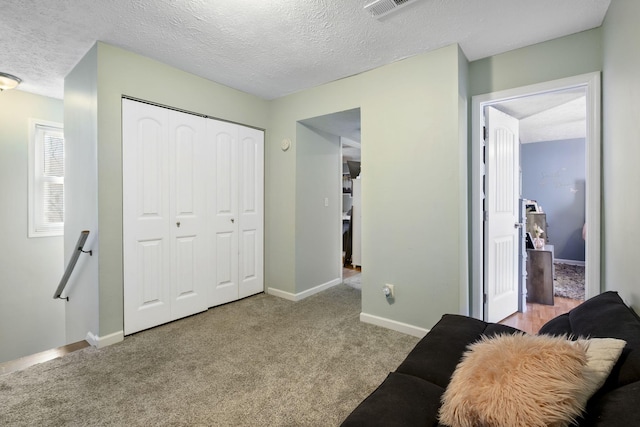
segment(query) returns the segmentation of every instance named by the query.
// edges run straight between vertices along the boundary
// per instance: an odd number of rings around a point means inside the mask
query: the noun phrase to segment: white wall
[[[63,237],[28,238],[28,185],[28,118],[34,118],[63,123],[63,105],[61,100],[31,94],[15,90],[0,93],[0,176],[1,198],[0,221],[2,232],[0,243],[0,320],[0,362],[14,359],[65,344],[64,321],[66,302],[52,298],[63,272]]]
[[[640,312],[640,285],[637,264],[640,257],[640,228],[638,224],[640,201],[637,196],[640,179],[640,170],[638,163],[640,156],[640,54],[638,47],[640,32],[636,17],[640,16],[640,2],[633,0],[614,0],[611,4],[603,25],[604,66],[603,73],[603,172],[604,194],[603,212],[604,228],[604,262],[603,271],[605,290],[618,290],[621,296]]]

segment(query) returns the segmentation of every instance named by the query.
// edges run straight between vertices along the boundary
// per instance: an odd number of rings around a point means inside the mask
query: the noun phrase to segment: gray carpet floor
[[[345,285],[340,285],[296,303],[264,294],[258,295],[128,337],[121,343],[98,350],[90,347],[27,369],[0,377],[0,425],[9,426],[336,426],[398,365],[417,342],[417,338],[359,322],[360,291]]]

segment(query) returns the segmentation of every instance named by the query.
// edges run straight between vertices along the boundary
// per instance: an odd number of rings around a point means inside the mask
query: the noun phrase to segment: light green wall
[[[601,27],[526,47],[469,63],[469,97],[546,82],[593,72],[600,72],[602,68],[602,32]],[[477,264],[470,253],[471,266]],[[481,316],[481,313],[473,313],[474,316]],[[471,145],[467,155],[471,156]],[[476,244],[471,237],[472,247]],[[473,117],[469,114],[470,124]],[[469,144],[472,139],[469,132]],[[470,210],[469,217],[473,216]]]
[[[95,244],[98,251],[99,270],[96,282],[85,285],[97,289],[97,324],[98,330],[89,330],[97,337],[103,337],[123,331],[123,277],[122,242],[122,176],[121,99],[124,95],[255,127],[267,128],[267,101],[201,78],[139,55],[100,42],[93,48],[97,50],[97,78],[95,84],[97,91],[97,216],[99,236]],[[91,321],[85,326],[91,328]]]
[[[465,312],[467,297],[467,218],[468,153],[466,144],[468,100],[469,96],[600,70],[602,66],[601,29],[595,29],[468,64],[458,47],[454,45],[269,102],[180,71],[166,65],[98,42],[98,212],[100,223],[99,332],[101,336],[122,330],[122,203],[120,101],[122,94],[267,129],[265,152],[265,286],[297,295],[320,278],[300,283],[301,277],[314,277],[313,267],[299,257],[308,251],[310,239],[295,235],[303,220],[301,206],[319,202],[316,196],[300,190],[305,169],[315,166],[307,141],[298,138],[298,120],[361,107],[363,180],[363,313],[429,329],[444,312]],[[384,283],[396,284],[396,303],[388,304],[380,290]],[[281,139],[292,139],[292,148],[284,153],[280,148]]]
[[[63,123],[63,104],[61,100],[40,96],[17,90],[0,92],[0,176],[1,198],[0,222],[2,229],[0,271],[0,362],[14,359],[65,344],[64,324],[65,302],[51,298],[63,273],[63,237],[28,238],[28,177],[29,117],[52,122]]]
[[[341,205],[341,149],[339,137],[315,130],[298,123],[296,132],[297,148],[296,152],[297,163],[305,166],[297,169],[296,184],[296,200],[305,200],[296,204],[296,292],[302,292],[340,279],[342,266],[341,259],[342,236]],[[326,207],[324,201],[325,197],[328,202]]]
[[[296,203],[313,203],[309,200],[296,198],[298,172],[306,167],[304,159],[313,160],[304,155],[298,156],[298,144],[304,144],[306,140],[297,141],[297,121],[359,107],[358,76],[325,85],[272,101],[269,108],[269,121],[265,149],[265,288],[272,288],[292,294],[300,293],[296,286]],[[291,149],[283,152],[280,148],[280,142],[286,138],[292,141]],[[339,190],[339,179],[335,183]]]
[[[296,124],[298,120],[360,107],[362,132],[362,247],[363,279],[362,310],[364,314],[429,329],[443,313],[460,311],[461,286],[466,286],[467,276],[462,273],[461,261],[466,255],[466,235],[461,237],[460,223],[466,221],[466,205],[460,206],[467,197],[461,194],[466,184],[466,169],[461,171],[461,156],[466,158],[459,135],[459,52],[456,44],[442,49],[385,66],[365,73],[272,101],[268,143],[267,219],[270,236],[267,242],[267,281],[274,287],[292,293],[300,292],[295,281],[299,265],[295,265],[296,237],[290,224],[297,223],[296,205],[316,202],[296,193],[294,184],[299,174],[314,159],[293,155],[303,141],[296,140]],[[388,304],[381,291],[385,283],[395,284],[397,297],[394,304]],[[284,138],[292,138],[294,153],[279,151],[279,141]]]
[[[226,120],[260,128],[267,128],[267,101],[193,75],[148,58],[102,43],[98,43],[98,195],[100,239],[99,309],[100,337],[123,329],[122,202],[122,160],[121,97],[125,95]]]
[[[468,142],[469,138],[468,124],[470,120],[469,85],[469,63],[466,57],[460,48],[458,50],[458,68],[459,72],[458,81],[458,139],[460,147],[459,165],[460,175],[460,204],[462,212],[468,212],[470,203],[468,192],[470,188],[471,166],[469,153],[470,151]],[[459,214],[460,230],[459,234],[461,251],[467,248],[467,253],[461,252],[460,257],[460,277],[469,277],[468,283],[471,283],[469,263],[471,247],[469,243],[471,242],[470,235],[470,215]],[[459,313],[469,315],[471,302],[470,297],[470,289],[468,285],[465,289],[461,289]]]
[[[603,25],[604,66],[603,73],[603,174],[604,192],[603,214],[604,234],[604,285],[606,290],[615,290],[638,311],[640,307],[640,287],[637,264],[640,255],[638,217],[640,202],[636,195],[640,177],[638,162],[640,158],[640,104],[638,100],[640,93],[640,52],[638,45],[640,30],[637,19],[640,15],[640,2],[633,0],[613,0],[609,9]]]
[[[470,62],[470,96],[489,93],[583,74],[602,70],[602,54],[601,29],[597,28],[579,33],[518,49],[476,61]]]
[[[362,116],[363,200],[365,215],[363,222],[363,313],[427,328],[431,327],[443,312],[464,312],[466,272],[466,167],[466,96],[487,93],[605,69],[603,79],[604,286],[617,291],[637,308],[640,304],[640,287],[635,282],[635,214],[639,209],[631,191],[640,178],[637,166],[640,107],[633,97],[639,90],[640,54],[634,43],[640,32],[633,18],[640,15],[640,3],[629,0],[613,0],[603,27],[472,62],[468,67],[458,48],[451,46],[358,75],[269,102],[192,75],[144,57],[99,42],[72,73],[65,94],[65,124],[73,122],[78,136],[95,143],[96,182],[87,182],[78,194],[97,190],[97,215],[91,214],[91,202],[81,206],[87,217],[78,217],[76,228],[99,219],[100,241],[95,242],[100,269],[88,267],[87,303],[83,313],[70,307],[66,325],[76,322],[84,326],[68,330],[74,341],[86,329],[102,336],[122,330],[122,255],[121,98],[123,94],[266,129],[265,256],[266,286],[296,294],[306,289],[295,280],[309,271],[303,262],[298,266],[296,230],[300,204],[318,203],[298,193],[297,180],[314,161],[308,156],[298,153],[297,120],[360,107]],[[6,248],[5,286],[11,286],[12,298],[0,303],[0,325],[13,324],[11,329],[0,327],[2,348],[20,334],[32,344],[45,308],[53,310],[53,318],[64,317],[64,303],[48,299],[56,283],[50,284],[51,277],[60,277],[63,266],[56,253],[62,258],[61,238],[26,239],[26,186],[5,185],[5,196],[12,201],[13,211],[2,212],[10,248]],[[5,184],[26,173],[26,117],[37,117],[62,122],[61,101],[15,91],[0,94],[2,155],[0,161]],[[43,292],[33,287],[35,283],[47,283],[44,301],[23,320],[8,301],[20,299],[32,301]],[[387,304],[379,290],[384,283],[396,284],[397,299],[394,305]],[[63,340],[63,326],[47,328],[47,336],[53,340],[41,348],[56,346]],[[39,251],[44,279],[35,278],[31,261]],[[290,138],[294,143],[288,152],[279,150],[281,139]],[[83,156],[91,156],[91,148],[86,147]],[[28,348],[24,354],[39,350]]]
[[[97,170],[97,46],[94,46],[65,78],[65,91],[64,95],[66,152],[65,233],[65,265],[76,249],[76,242],[81,231],[87,230],[91,233],[85,244],[85,249],[93,251],[93,257],[86,254],[80,256],[73,275],[68,284],[64,295],[71,295],[67,303],[66,318],[66,332],[69,343],[87,339],[87,332],[98,335],[98,283],[100,251],[97,242],[98,237]]]

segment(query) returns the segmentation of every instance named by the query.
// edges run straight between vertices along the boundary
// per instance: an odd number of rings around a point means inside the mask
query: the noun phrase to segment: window
[[[63,235],[64,219],[64,140],[62,124],[47,122],[40,120],[31,119],[29,123],[30,129],[29,164],[29,237],[38,237]]]

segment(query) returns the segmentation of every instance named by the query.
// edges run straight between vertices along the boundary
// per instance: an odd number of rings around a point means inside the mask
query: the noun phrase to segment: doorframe
[[[585,300],[601,292],[601,119],[601,72],[593,72],[566,78],[505,90],[479,95],[472,97],[471,175],[471,288],[470,315],[483,320],[485,316],[484,297],[484,255],[482,197],[484,166],[482,159],[483,132],[482,128],[484,107],[519,98],[567,89],[583,87],[586,91],[586,159],[585,163],[586,183],[585,219],[588,238],[585,242]]]

